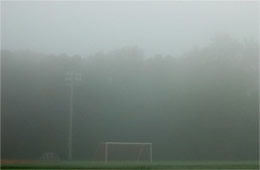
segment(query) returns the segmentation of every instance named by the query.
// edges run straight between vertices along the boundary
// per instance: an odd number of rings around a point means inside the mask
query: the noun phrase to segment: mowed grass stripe
[[[94,169],[92,170],[98,169],[109,170],[113,169],[118,170],[123,169],[127,170],[128,169],[141,169],[139,170],[146,169],[178,169],[182,170],[187,169],[201,169],[208,170],[223,169],[221,170],[228,169],[238,169],[242,170],[247,169],[259,169],[259,163],[229,163],[225,162],[221,163],[171,163],[149,163],[145,164],[137,163],[106,163],[108,164],[100,163],[81,163],[83,162],[75,163],[68,163],[64,162],[66,163],[40,164],[9,164],[3,165],[2,164],[1,169]]]

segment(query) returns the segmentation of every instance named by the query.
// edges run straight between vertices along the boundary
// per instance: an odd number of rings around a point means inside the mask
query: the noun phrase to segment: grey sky
[[[1,20],[2,49],[28,49],[41,52],[61,54],[61,53],[86,55],[100,51],[106,51],[117,48],[128,46],[137,46],[143,48],[146,55],[154,55],[158,54],[167,55],[180,55],[185,51],[195,47],[205,45],[216,33],[223,32],[229,33],[239,39],[250,38],[259,39],[259,1],[189,1],[180,2],[178,1],[165,2],[133,1],[126,2],[120,1],[95,2],[87,1],[46,1],[36,2],[30,1],[14,2],[2,1]]]

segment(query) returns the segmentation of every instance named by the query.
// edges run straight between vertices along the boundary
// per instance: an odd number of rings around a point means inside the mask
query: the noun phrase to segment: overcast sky
[[[119,1],[96,2],[86,1],[47,1],[35,2],[31,1],[13,2],[8,1],[2,2],[1,11],[1,41],[2,49],[26,49],[48,53],[60,54],[61,53],[86,55],[100,51],[107,51],[121,47],[132,46],[136,46],[144,49],[146,55],[154,55],[158,54],[167,55],[173,55],[177,56],[192,48],[206,45],[212,36],[220,32],[225,32],[231,34],[239,39],[250,38],[259,39],[259,1],[245,1],[186,1],[182,2],[176,1],[167,2],[131,1],[127,2]]]

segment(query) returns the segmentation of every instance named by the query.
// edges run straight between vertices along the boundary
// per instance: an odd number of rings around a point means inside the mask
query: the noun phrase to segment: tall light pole
[[[80,81],[81,79],[81,74],[77,72],[72,71],[72,72],[67,73],[67,75],[66,80],[70,81],[70,94],[69,111],[70,109],[69,116],[69,121],[68,138],[68,160],[72,160],[72,144],[73,128],[73,112],[74,96],[74,89],[75,81]]]

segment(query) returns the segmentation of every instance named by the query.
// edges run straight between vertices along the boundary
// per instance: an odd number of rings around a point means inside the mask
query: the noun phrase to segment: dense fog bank
[[[67,142],[69,115],[69,83],[66,79],[67,73],[73,71],[81,74],[81,81],[75,82],[74,95],[73,136],[73,159],[81,159],[92,160],[98,143],[109,141],[136,142],[152,142],[154,149],[154,160],[258,160],[259,140],[259,43],[254,41],[239,41],[227,35],[217,35],[207,46],[188,51],[181,57],[159,55],[145,57],[143,49],[136,47],[123,48],[105,52],[101,52],[88,56],[48,55],[27,50],[21,51],[1,50],[1,59],[2,115],[1,119],[2,159],[39,159],[41,154],[48,151],[56,152],[63,159],[67,159]]]

